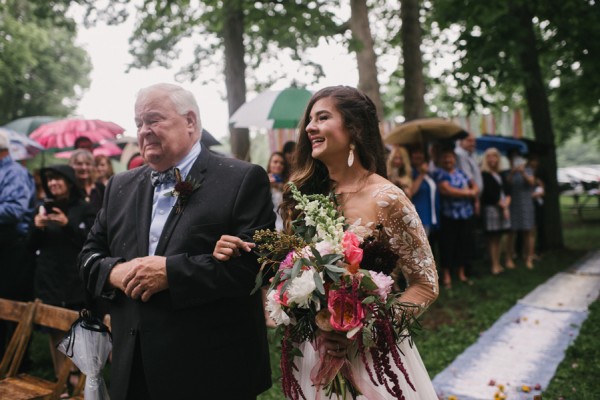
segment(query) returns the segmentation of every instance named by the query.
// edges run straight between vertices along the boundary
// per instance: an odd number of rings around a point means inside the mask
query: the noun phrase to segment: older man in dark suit
[[[146,165],[113,177],[107,186],[103,206],[80,256],[81,274],[89,291],[96,295],[110,299],[114,346],[110,381],[111,399],[252,399],[271,385],[268,349],[260,292],[250,295],[259,266],[248,246],[240,257],[222,262],[212,256],[216,241],[224,234],[248,242],[257,229],[272,228],[275,220],[267,175],[261,167],[237,160],[215,156],[200,145],[201,127],[197,103],[191,93],[175,85],[159,84],[140,90],[135,106],[135,113],[140,149]]]

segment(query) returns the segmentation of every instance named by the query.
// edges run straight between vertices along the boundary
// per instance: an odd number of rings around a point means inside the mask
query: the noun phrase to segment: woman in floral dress
[[[397,186],[384,178],[386,171],[384,163],[383,148],[375,106],[369,98],[354,88],[338,86],[325,88],[315,93],[309,102],[302,124],[295,156],[297,166],[290,179],[305,194],[334,192],[344,216],[350,224],[349,230],[354,231],[361,239],[368,236],[381,227],[381,238],[399,257],[395,266],[395,273],[403,274],[409,286],[397,300],[402,303],[411,303],[418,306],[419,313],[425,310],[438,296],[438,281],[434,261],[425,231],[411,202]],[[351,340],[338,333],[319,331],[328,354],[335,357],[348,357],[352,363],[354,375],[364,399],[393,399],[383,385],[375,386],[371,381],[365,367],[353,349]],[[403,357],[403,363],[416,390],[413,391],[398,371],[399,383],[406,399],[438,399],[416,348],[404,340],[399,344]],[[308,342],[301,346],[303,357],[295,359],[298,369],[297,378],[307,399],[326,398],[325,393],[316,389],[311,379],[311,373],[319,358],[318,353]],[[283,218],[287,228],[298,212],[288,188],[284,193],[282,208]]]

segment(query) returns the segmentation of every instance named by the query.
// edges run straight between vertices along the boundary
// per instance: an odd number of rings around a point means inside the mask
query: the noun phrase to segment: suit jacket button
[[[136,329],[132,328],[131,328],[129,333],[130,333],[131,336],[135,336],[136,334]]]

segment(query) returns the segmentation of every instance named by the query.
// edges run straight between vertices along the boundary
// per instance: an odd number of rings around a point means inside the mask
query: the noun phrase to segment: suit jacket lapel
[[[197,193],[203,190],[202,184],[205,178],[205,174],[210,157],[212,157],[207,147],[203,147],[201,152],[197,159],[194,163],[189,173],[189,175],[198,182],[201,186],[192,194],[188,200],[188,202],[194,201],[194,197],[197,196]],[[175,211],[176,207],[173,207],[163,228],[162,233],[156,248],[155,255],[163,255],[174,230],[180,218],[185,212],[185,205],[183,209],[178,215]]]
[[[145,168],[138,177],[139,184],[136,193],[136,215],[138,228],[137,231],[137,238],[138,256],[147,256],[149,248],[149,232],[151,220],[152,206],[154,192],[154,188],[151,183],[149,168]]]

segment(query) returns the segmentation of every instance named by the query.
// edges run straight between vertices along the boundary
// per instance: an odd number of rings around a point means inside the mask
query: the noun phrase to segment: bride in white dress
[[[334,192],[346,220],[351,224],[350,229],[363,238],[369,236],[376,227],[382,228],[383,235],[379,240],[387,240],[391,249],[399,256],[394,273],[404,275],[408,286],[397,301],[418,305],[421,313],[438,297],[438,280],[435,265],[427,237],[416,212],[412,204],[402,191],[382,176],[385,172],[383,149],[375,108],[371,100],[354,88],[338,86],[323,89],[313,95],[307,106],[295,155],[296,167],[290,179],[305,194]],[[350,342],[344,335],[320,331],[327,353],[334,357],[348,357],[353,367],[353,372],[362,394],[359,399],[396,399],[383,385],[373,384],[363,363],[354,351],[347,351]],[[411,388],[400,371],[395,370],[403,396],[407,399],[438,399],[416,347],[405,338],[399,345],[402,362],[415,389]],[[311,379],[311,372],[319,360],[319,355],[311,343],[304,342],[300,347],[303,357],[296,357],[294,361],[299,370],[295,374],[306,399],[327,398],[325,391],[315,386]],[[282,210],[284,220],[287,224],[294,219],[298,212],[291,194],[288,190],[284,195]]]

